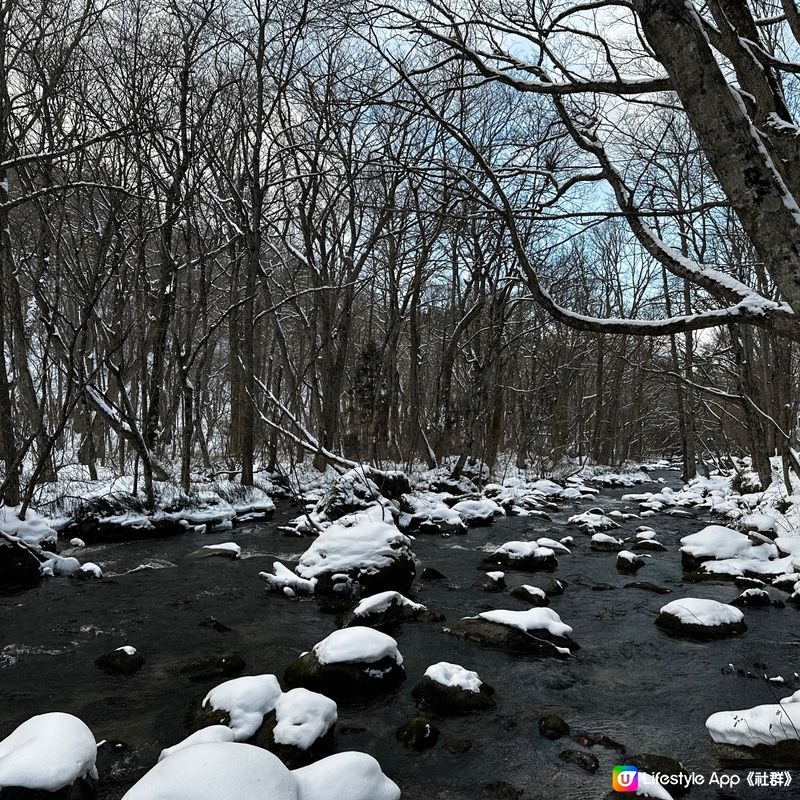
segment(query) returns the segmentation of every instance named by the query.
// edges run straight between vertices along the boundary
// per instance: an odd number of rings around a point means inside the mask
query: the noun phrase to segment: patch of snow
[[[310,765],[293,771],[298,791],[297,800],[399,800],[401,793],[399,787],[382,772],[380,765],[375,759],[367,754],[358,752],[342,752],[322,759]],[[269,800],[284,800],[277,796]],[[266,800],[262,794],[261,800]]]
[[[95,762],[97,749],[93,733],[80,719],[67,713],[51,712],[32,717],[20,725],[8,736],[0,742],[0,790],[4,787],[19,787],[47,792],[55,792],[74,783],[77,779],[91,775],[96,778]]]
[[[661,608],[660,613],[668,614],[675,617],[685,624],[708,626],[716,626],[741,622],[744,616],[741,609],[709,599],[693,598],[683,598],[672,601]]]
[[[258,576],[265,580],[269,588],[274,590],[283,591],[286,595],[288,589],[291,593],[290,596],[297,594],[314,594],[317,578],[308,579],[302,578],[288,568],[280,562],[277,561],[273,563],[273,574],[265,572],[260,572]]]
[[[313,647],[313,651],[321,665],[348,662],[359,662],[372,663],[388,657],[394,660],[400,666],[403,662],[403,658],[397,648],[397,643],[395,639],[379,631],[364,627],[353,627],[335,631]]]
[[[244,741],[252,737],[261,725],[264,715],[273,710],[282,693],[277,678],[271,674],[238,677],[218,685],[207,694],[202,703],[202,707],[209,706],[213,709],[228,712],[230,719],[229,726],[234,732],[236,741]]]
[[[238,800],[298,800],[298,786],[292,774],[275,755],[259,747],[233,742],[208,742],[184,747],[160,761],[123,796],[123,800],[216,800],[229,797]]]
[[[395,591],[385,591],[362,599],[352,612],[356,617],[360,617],[385,611],[392,606],[400,606],[422,611],[426,610],[425,606],[421,604],[413,602],[400,593]]]
[[[558,614],[550,608],[532,608],[524,611],[498,610],[493,610],[479,613],[477,616],[488,621],[516,628],[525,632],[530,632],[538,630],[546,630],[552,635],[561,637],[570,635],[573,631],[571,627],[562,622]]]
[[[434,681],[448,687],[457,687],[469,692],[478,693],[482,684],[477,672],[468,670],[457,664],[446,662],[439,662],[427,668],[424,675]]]
[[[218,742],[231,742],[235,741],[235,735],[233,731],[230,727],[223,725],[213,725],[200,729],[175,745],[162,750],[157,761],[160,761],[172,755],[183,748],[199,744]]]
[[[276,722],[273,735],[276,743],[297,747],[302,750],[307,750],[313,743],[326,734],[337,721],[337,706],[335,702],[324,695],[301,688],[295,688],[283,694],[279,697],[275,706]]]
[[[410,546],[410,539],[399,531],[394,525],[362,518],[353,525],[348,527],[336,523],[320,533],[318,537],[301,557],[296,570],[301,577],[311,579],[328,572],[346,572],[353,569],[379,569],[387,566],[395,560],[398,549]]]

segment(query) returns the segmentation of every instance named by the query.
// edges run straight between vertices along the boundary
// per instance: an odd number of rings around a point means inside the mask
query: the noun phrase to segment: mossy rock
[[[308,652],[289,665],[284,676],[284,682],[290,688],[301,687],[321,693],[338,700],[349,699],[363,695],[374,695],[394,691],[405,679],[405,669],[388,656],[374,662],[344,662],[329,664],[321,664],[313,652]]]
[[[496,707],[494,688],[483,682],[478,692],[470,691],[457,686],[447,686],[425,675],[412,691],[412,695],[422,708],[428,709],[442,715],[455,715],[486,710]]]
[[[398,728],[396,732],[396,737],[405,747],[419,752],[431,748],[437,743],[439,736],[439,730],[431,721],[424,717],[419,716],[412,719]]]
[[[313,742],[310,747],[304,750],[296,746],[275,742],[274,731],[277,724],[276,714],[274,710],[266,714],[256,734],[246,743],[261,747],[273,753],[290,769],[296,769],[308,765],[333,753],[335,724],[323,735]]]

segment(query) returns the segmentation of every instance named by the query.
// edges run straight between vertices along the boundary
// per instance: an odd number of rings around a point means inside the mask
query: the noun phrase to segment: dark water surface
[[[729,601],[741,591],[726,583],[683,584],[678,549],[678,538],[699,529],[711,519],[660,516],[623,523],[624,534],[644,523],[652,526],[670,552],[656,553],[635,577],[671,587],[673,594],[663,596],[621,587],[632,579],[615,571],[615,554],[589,551],[589,537],[563,525],[569,515],[592,505],[565,506],[552,522],[513,517],[458,537],[419,536],[414,547],[421,565],[438,568],[449,581],[416,581],[414,598],[452,620],[493,608],[524,609],[526,605],[507,595],[483,592],[484,575],[476,569],[489,545],[516,539],[576,537],[572,556],[561,555],[555,575],[571,585],[551,606],[573,630],[581,649],[569,661],[536,660],[463,642],[441,631],[441,625],[409,623],[395,633],[409,678],[396,694],[362,706],[340,706],[335,749],[369,751],[402,789],[404,800],[482,800],[486,784],[501,780],[525,790],[524,799],[600,800],[607,792],[617,753],[600,747],[591,748],[602,766],[594,776],[559,760],[560,750],[583,748],[567,739],[552,742],[538,736],[537,719],[550,710],[566,719],[574,731],[601,732],[626,745],[629,753],[650,752],[677,758],[706,775],[719,766],[703,723],[711,712],[775,702],[775,689],[765,681],[722,672],[728,663],[747,669],[763,662],[769,674],[790,678],[800,667],[800,617],[795,607],[745,610],[749,631],[741,637],[707,644],[671,638],[653,624],[661,604],[686,595]],[[275,673],[280,679],[290,661],[335,629],[335,617],[320,612],[314,599],[292,601],[266,591],[257,574],[277,559],[290,564],[310,541],[285,537],[276,527],[298,511],[284,504],[269,523],[246,525],[227,532],[85,548],[78,557],[100,563],[107,577],[94,583],[51,578],[38,588],[0,600],[0,739],[29,716],[47,711],[70,711],[85,720],[97,738],[124,741],[130,749],[101,774],[100,798],[115,800],[154,763],[161,749],[185,737],[183,718],[188,705],[218,682],[192,683],[177,672],[181,664],[193,657],[224,650],[238,651],[248,663],[244,674]],[[478,715],[435,720],[442,734],[436,748],[419,755],[405,749],[394,740],[395,728],[416,714],[411,690],[428,665],[445,659],[475,670],[497,690],[498,709]],[[110,676],[94,668],[95,657],[125,643],[135,646],[148,661],[140,673],[128,678]],[[694,787],[689,797],[762,799],[800,796],[800,774],[791,789],[736,789],[725,793],[710,787]],[[244,549],[242,560],[185,560],[201,544],[236,540]],[[594,504],[637,511],[620,500],[626,490],[605,490]],[[470,739],[473,745],[467,753],[450,754],[443,745],[453,739]],[[508,588],[535,581],[536,575],[507,571]],[[211,615],[232,629],[222,634],[200,624]],[[127,572],[148,562],[162,568]],[[609,584],[615,588],[596,592],[597,584]]]

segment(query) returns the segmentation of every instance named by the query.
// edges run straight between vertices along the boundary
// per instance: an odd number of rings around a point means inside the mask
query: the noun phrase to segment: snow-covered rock
[[[293,772],[298,791],[297,800],[399,800],[401,793],[396,784],[383,774],[379,763],[368,754],[357,752],[342,752],[328,757]],[[269,798],[269,800],[283,800],[282,797]],[[260,800],[268,800],[263,795]]]
[[[159,756],[159,761],[172,755],[183,748],[199,744],[219,742],[231,742],[235,741],[235,733],[231,728],[225,725],[210,725],[193,733],[178,743],[168,748],[163,749]]]
[[[791,759],[796,761],[800,756],[800,691],[795,693],[775,704],[766,704],[747,709],[734,711],[723,711],[712,714],[706,721],[706,727],[713,741],[718,744],[734,748],[740,751],[728,755],[776,759]]]
[[[403,659],[393,638],[369,627],[356,626],[335,631],[323,640],[315,645],[311,652],[305,653],[288,667],[285,676],[286,683],[293,687],[303,687],[329,694],[334,697],[344,697],[364,692],[379,692],[393,689],[406,677],[402,665]]]
[[[280,562],[277,561],[273,563],[273,573],[261,572],[258,574],[266,583],[268,588],[273,591],[278,591],[293,597],[298,594],[313,594],[315,590],[317,578],[308,579],[302,578],[294,572],[290,570]]]
[[[415,574],[415,564],[410,545],[411,541],[392,524],[365,518],[356,518],[355,524],[349,526],[335,524],[324,530],[300,558],[296,571],[302,578],[318,581],[316,591],[328,591],[345,594],[352,594],[352,584],[357,583],[363,595],[388,590],[408,592]]]
[[[401,507],[403,511],[398,523],[401,529],[429,534],[441,533],[448,534],[463,534],[467,532],[468,526],[457,511],[438,500],[435,495],[424,498],[409,494],[402,497]]]
[[[553,570],[559,565],[553,548],[541,546],[538,542],[511,541],[503,544],[483,561],[483,569],[493,569],[498,566],[526,571]]]
[[[202,702],[202,708],[222,713],[227,718],[226,723],[234,733],[236,741],[243,742],[254,736],[261,725],[266,714],[274,709],[282,691],[277,678],[271,674],[238,677],[218,685],[207,694]]]
[[[603,533],[597,533],[592,535],[590,542],[590,549],[601,552],[618,552],[624,549],[625,544],[623,540],[613,536]]]
[[[517,587],[511,591],[511,596],[521,600],[535,607],[540,607],[549,605],[550,600],[544,590],[535,586],[525,584]]]
[[[427,668],[421,681],[416,685],[412,693],[422,708],[431,710],[440,714],[458,714],[488,709],[494,707],[494,689],[480,679],[478,673],[466,669],[460,665],[447,662],[439,662]]]
[[[617,570],[624,573],[632,574],[638,571],[646,562],[644,558],[628,550],[622,550],[617,554],[616,565]]]
[[[746,628],[743,613],[733,606],[708,599],[690,597],[675,600],[662,607],[656,620],[657,625],[676,634],[702,639],[719,638],[744,632]]]
[[[570,638],[573,629],[562,622],[558,614],[549,608],[532,608],[523,611],[497,610],[482,612],[476,616],[463,618],[448,628],[449,632],[468,640],[492,646],[525,652],[536,655],[546,655],[558,657],[568,656],[577,646]]]
[[[364,625],[376,628],[390,628],[400,623],[410,621],[439,621],[443,619],[442,615],[430,611],[423,605],[413,601],[398,592],[392,591],[386,591],[362,599],[351,612],[342,619],[341,627],[350,627],[354,625]]]
[[[97,778],[95,763],[97,750],[94,736],[89,728],[75,716],[59,712],[51,712],[32,717],[20,725],[0,742],[0,794],[5,794],[5,789],[13,787],[50,792],[56,792],[84,780],[92,781]]]
[[[586,533],[590,533],[601,532],[619,528],[619,524],[604,514],[590,511],[568,517],[568,524],[579,526],[582,531]]]
[[[457,512],[469,527],[475,527],[489,525],[496,517],[505,515],[503,508],[497,503],[489,499],[485,498],[478,500],[463,500],[452,506],[452,510]]]
[[[301,750],[307,750],[332,729],[337,720],[337,707],[335,702],[326,696],[301,688],[295,688],[283,694],[279,697],[275,706],[276,723],[273,732],[274,739],[277,744],[295,747]]]
[[[292,773],[275,755],[261,748],[235,742],[207,742],[181,748],[159,762],[123,796],[123,800],[217,800],[234,797],[239,800],[298,800],[298,785]]]
[[[241,558],[241,548],[236,542],[226,542],[218,544],[206,545],[191,553],[186,557],[191,559],[220,558],[235,560]]]
[[[762,543],[755,546],[747,535],[721,525],[711,525],[694,534],[681,538],[681,552],[684,568],[691,570],[697,569],[703,562],[711,560],[742,559],[764,561],[778,557],[777,547],[771,543]]]

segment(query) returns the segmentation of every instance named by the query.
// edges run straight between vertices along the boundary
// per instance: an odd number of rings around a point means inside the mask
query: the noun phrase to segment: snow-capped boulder
[[[390,691],[405,679],[402,657],[397,648],[397,642],[390,636],[368,627],[356,626],[335,631],[290,665],[285,672],[285,683],[292,687],[302,687],[322,692],[336,698],[345,698],[360,694]]]
[[[160,761],[123,796],[123,800],[215,800],[234,797],[239,800],[298,800],[298,785],[292,773],[275,755],[261,748],[235,742],[210,742],[184,747]]]
[[[747,630],[743,614],[738,608],[709,599],[693,598],[682,598],[671,602],[662,607],[656,620],[656,625],[676,634],[698,639],[714,639],[738,634]]]
[[[631,550],[635,552],[666,552],[668,549],[665,545],[654,538],[649,536],[644,538],[641,538],[637,535],[636,539],[630,547]]]
[[[552,570],[558,566],[558,561],[552,548],[540,546],[537,542],[510,541],[503,544],[483,561],[482,568],[487,569],[495,569],[499,567],[529,571]]]
[[[225,542],[220,544],[206,545],[188,554],[186,559],[195,560],[200,560],[210,558],[219,558],[233,560],[238,560],[241,556],[241,548],[236,542]]]
[[[137,651],[135,647],[128,645],[124,645],[100,656],[95,660],[95,664],[99,669],[113,674],[124,675],[132,675],[139,671],[145,663],[144,657]]]
[[[561,657],[568,656],[577,646],[569,637],[573,629],[562,622],[558,614],[548,608],[532,608],[524,611],[497,610],[482,612],[474,617],[463,618],[455,623],[448,629],[451,633],[467,640],[490,646],[538,655]]]
[[[267,714],[274,709],[282,691],[277,678],[271,674],[238,677],[220,684],[208,692],[194,716],[190,727],[196,730],[212,725],[224,724],[232,729],[236,741],[245,742],[254,737]]]
[[[402,495],[412,490],[407,478],[402,472],[381,472],[364,466],[349,470],[333,480],[316,503],[311,513],[312,518],[318,522],[335,521],[347,515],[367,510],[373,507],[390,509],[397,513],[390,499],[400,499]]]
[[[486,498],[478,500],[471,499],[461,501],[452,506],[452,510],[457,512],[469,527],[477,527],[489,525],[493,522],[496,517],[505,515],[505,513],[502,507],[492,500]]]
[[[391,524],[366,518],[359,518],[350,526],[335,524],[323,531],[300,558],[296,571],[305,580],[317,579],[316,592],[330,592],[343,595],[362,594],[367,595],[389,590],[407,593],[413,581],[416,569],[410,539]]]
[[[328,757],[293,772],[297,788],[297,800],[399,800],[401,793],[397,785],[382,772],[380,765],[375,759],[367,754],[358,752],[342,752]],[[283,800],[282,797],[269,798],[269,800]],[[263,794],[259,800],[266,800]]]
[[[589,511],[569,517],[567,523],[571,525],[579,526],[580,530],[586,533],[593,533],[606,531],[619,528],[621,526],[612,519],[605,515],[600,509]]]
[[[549,605],[550,601],[545,591],[538,587],[526,584],[515,588],[511,591],[511,596],[523,601],[533,607],[541,607]]]
[[[625,544],[623,540],[613,536],[603,533],[597,533],[592,535],[590,543],[590,550],[601,552],[619,552],[625,548]]]
[[[401,505],[402,513],[397,523],[403,531],[418,531],[425,534],[452,534],[461,535],[467,532],[468,527],[458,512],[439,500],[433,499],[428,500],[410,494],[402,496]]]
[[[168,748],[163,749],[159,755],[158,762],[172,755],[184,748],[199,744],[219,742],[231,742],[235,741],[235,734],[233,730],[226,725],[216,724],[201,729],[191,734],[180,742]]]
[[[89,728],[75,716],[59,712],[51,712],[32,717],[20,725],[0,742],[0,797],[12,797],[16,794],[13,790],[31,790],[18,794],[32,799],[46,797],[79,783],[86,797],[95,797],[94,783],[97,778],[95,764],[97,749],[94,736]]]
[[[706,721],[706,727],[721,757],[734,758],[754,758],[771,762],[780,761],[800,762],[800,692],[796,692],[778,703],[761,705],[748,709],[713,713]]]
[[[412,695],[422,707],[440,714],[458,714],[489,709],[495,706],[494,696],[495,690],[481,680],[477,673],[466,669],[460,665],[447,662],[439,662],[427,668],[423,677],[413,690]]]
[[[337,704],[324,695],[301,688],[296,688],[280,695],[273,710],[265,716],[264,722],[250,742],[273,752],[291,769],[304,766],[330,754],[333,748],[334,727],[337,720]]]
[[[767,561],[779,555],[777,547],[771,543],[754,544],[746,534],[720,525],[711,525],[694,534],[682,538],[680,551],[684,568],[688,570],[696,570],[705,562],[713,560],[744,559],[748,560]]]
[[[645,559],[635,553],[628,550],[622,550],[617,554],[616,567],[618,571],[629,574],[634,574],[646,563]]]
[[[771,598],[768,592],[759,588],[749,588],[742,592],[739,596],[732,600],[730,604],[737,607],[769,607],[772,603]]]
[[[391,628],[403,622],[423,621],[438,622],[444,620],[442,615],[428,610],[426,606],[412,601],[398,592],[392,591],[385,591],[362,599],[353,610],[342,618],[341,627],[345,628],[357,625],[362,625],[380,629]]]

